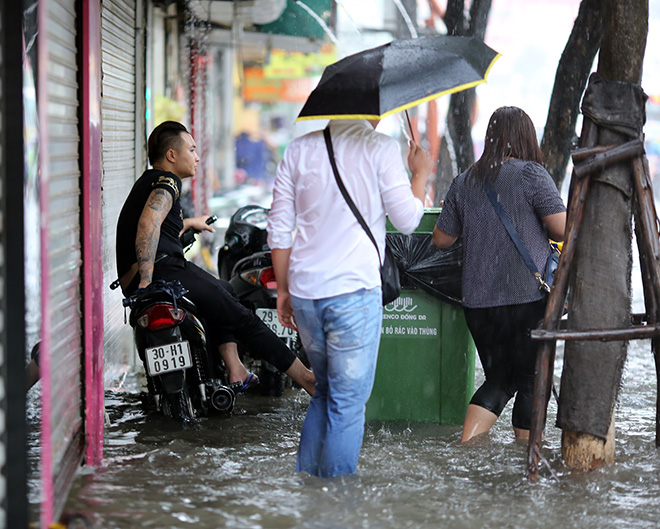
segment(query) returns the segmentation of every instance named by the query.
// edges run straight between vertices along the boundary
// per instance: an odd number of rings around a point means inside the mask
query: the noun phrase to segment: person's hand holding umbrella
[[[411,181],[412,194],[424,203],[426,196],[426,185],[429,177],[433,172],[433,160],[430,154],[420,146],[412,140],[409,141],[410,148],[407,160],[409,168],[412,174]]]

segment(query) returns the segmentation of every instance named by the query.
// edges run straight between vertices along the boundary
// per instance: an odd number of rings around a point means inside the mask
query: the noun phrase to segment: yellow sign
[[[267,79],[281,79],[320,76],[326,66],[337,61],[336,47],[332,44],[325,44],[318,53],[309,53],[291,52],[280,50],[272,50],[270,54],[270,59],[264,67],[264,77]]]

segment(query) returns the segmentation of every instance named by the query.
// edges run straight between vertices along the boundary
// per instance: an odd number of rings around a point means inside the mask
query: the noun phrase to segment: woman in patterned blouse
[[[523,440],[529,437],[536,353],[537,347],[528,334],[543,317],[547,298],[521,256],[497,214],[484,189],[484,183],[487,179],[500,204],[511,220],[539,270],[543,270],[551,250],[547,240],[563,241],[566,218],[566,208],[551,177],[541,164],[542,158],[533,123],[524,111],[516,107],[502,107],[494,112],[488,125],[483,155],[466,171],[455,178],[447,194],[433,233],[433,243],[440,248],[451,246],[460,236],[463,242],[464,258],[462,275],[463,305],[467,324],[475,342],[485,375],[485,382],[475,393],[468,407],[463,427],[462,441],[489,431],[510,399],[515,396],[512,421],[516,438]]]

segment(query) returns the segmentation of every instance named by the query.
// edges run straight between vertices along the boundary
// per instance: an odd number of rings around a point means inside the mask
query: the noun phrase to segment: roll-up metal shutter
[[[143,132],[136,130],[140,112],[135,104],[143,62],[139,50],[136,27],[142,26],[136,24],[136,0],[104,0],[102,4],[102,140],[103,174],[103,270],[105,286],[111,283],[117,276],[115,257],[116,224],[123,203],[141,169],[136,154],[136,145]],[[117,370],[134,362],[131,327],[124,324],[124,315],[121,303],[122,295],[119,289],[114,291],[106,290],[104,294],[104,348],[106,377],[110,383],[117,379]]]
[[[47,149],[45,161],[47,168],[46,196],[47,204],[46,226],[42,235],[46,253],[42,276],[42,295],[46,297],[43,328],[49,345],[49,392],[43,394],[43,401],[49,400],[49,406],[43,405],[44,413],[49,410],[47,421],[42,421],[44,449],[51,451],[44,456],[49,462],[41,469],[51,473],[42,477],[52,487],[55,504],[54,509],[58,512],[74,473],[81,459],[83,450],[81,367],[82,363],[81,254],[81,181],[79,158],[80,139],[78,125],[79,104],[76,5],[75,0],[49,0],[46,4],[47,16],[40,32],[46,31],[47,47]]]

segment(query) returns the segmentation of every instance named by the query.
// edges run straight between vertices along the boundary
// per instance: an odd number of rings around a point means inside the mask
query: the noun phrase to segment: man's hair
[[[180,136],[181,132],[189,133],[185,126],[178,122],[172,121],[165,121],[157,126],[152,132],[148,139],[148,155],[149,161],[152,166],[162,160],[169,149],[179,150],[182,145],[182,140]]]

